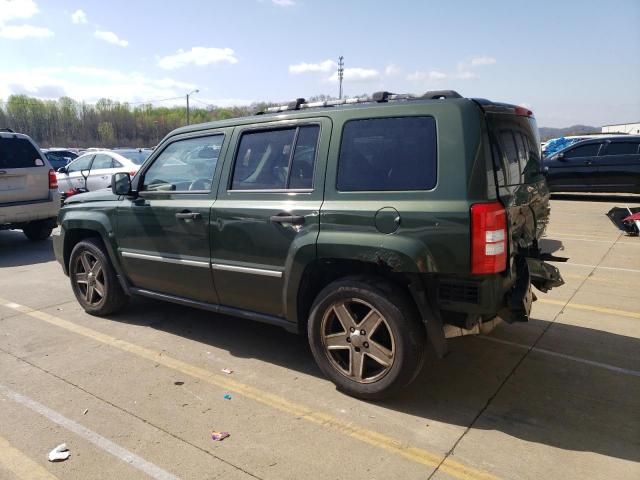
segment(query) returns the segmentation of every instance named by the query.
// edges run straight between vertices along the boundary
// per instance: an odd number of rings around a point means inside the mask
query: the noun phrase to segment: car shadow
[[[640,203],[640,195],[626,194],[618,194],[576,193],[551,193],[551,200],[585,201],[586,202],[603,202],[625,204],[633,204]]]
[[[528,349],[471,336],[449,339],[450,352],[445,359],[440,359],[429,349],[424,367],[414,383],[395,398],[376,404],[390,410],[423,418],[426,422],[435,421],[467,427],[477,420],[472,428],[498,431],[519,439],[571,451],[590,452],[640,462],[640,419],[637,414],[640,404],[640,379],[636,376],[613,372],[594,365],[532,352],[524,363],[519,363]],[[239,358],[251,358],[322,378],[322,374],[316,365],[304,336],[295,335],[276,327],[148,299],[136,299],[126,311],[111,318],[116,321],[145,326],[224,350]],[[634,338],[566,324],[554,324],[552,330],[557,328],[562,344],[578,345],[588,337],[589,343],[626,356],[637,371],[640,354],[640,341]],[[499,326],[497,333],[506,332],[510,334],[519,328],[542,330],[549,322],[533,319],[528,326]],[[505,387],[496,395],[503,382]]]
[[[37,264],[49,262],[55,259],[53,251],[53,246],[51,237],[43,241],[38,241],[34,242],[27,239],[25,235],[21,231],[15,230],[4,230],[0,232],[0,268],[7,267],[12,267]]]

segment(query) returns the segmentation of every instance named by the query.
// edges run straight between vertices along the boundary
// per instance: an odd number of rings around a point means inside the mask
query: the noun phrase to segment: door
[[[231,133],[230,129],[209,132],[171,140],[139,175],[137,198],[125,198],[118,209],[116,233],[118,240],[118,250],[126,275],[134,287],[209,303],[218,303],[210,266],[209,228],[210,210],[215,198],[215,175],[226,132]]]
[[[553,191],[588,191],[594,188],[598,183],[598,176],[597,167],[594,163],[602,144],[601,142],[592,142],[585,144],[580,144],[569,148],[550,158],[545,164],[549,169],[547,177],[547,182]]]
[[[47,199],[49,195],[49,185],[48,174],[49,170],[37,149],[27,138],[0,135],[0,204]]]
[[[283,292],[287,273],[287,263],[301,247],[312,245],[313,256],[319,228],[319,213],[323,198],[323,180],[332,123],[326,117],[295,122],[264,124],[259,128],[236,128],[232,142],[234,155],[229,155],[224,167],[217,200],[212,209],[212,264],[214,277],[221,304],[242,309],[284,318],[285,309]]]
[[[91,168],[92,161],[95,156],[94,154],[87,154],[79,157],[68,165],[65,173],[60,173],[56,176],[58,177],[59,191],[65,191],[74,188],[85,188],[85,180],[82,173],[88,174]]]
[[[615,140],[607,141],[599,156],[595,159],[597,164],[599,181],[599,189],[603,191],[636,193],[640,191],[640,140]]]
[[[92,191],[107,188],[111,185],[111,178],[115,168],[121,168],[122,164],[107,154],[96,154],[93,161],[87,180],[87,187],[89,191]]]

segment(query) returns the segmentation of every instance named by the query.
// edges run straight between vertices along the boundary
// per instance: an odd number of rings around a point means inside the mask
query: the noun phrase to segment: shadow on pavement
[[[463,337],[450,340],[451,354],[439,361],[432,352],[428,353],[424,368],[414,383],[398,397],[378,404],[388,409],[423,418],[427,425],[430,420],[468,427],[490,401],[487,409],[474,425],[474,429],[499,431],[513,437],[566,450],[595,453],[640,462],[640,378],[565,359],[534,352],[517,369],[497,396],[492,397],[527,350],[472,337]],[[322,378],[304,338],[272,326],[146,299],[136,299],[125,312],[112,318],[116,321],[147,326],[227,351],[240,358],[252,358]],[[579,345],[587,339],[588,344],[623,355],[636,370],[640,370],[640,340],[597,330],[562,324],[558,328],[562,345]],[[530,328],[542,329],[549,322],[532,319]],[[516,329],[529,327],[501,325],[500,329]]]
[[[51,237],[43,241],[33,242],[27,239],[21,231],[13,230],[0,231],[0,268],[22,266],[49,262],[55,259]]]

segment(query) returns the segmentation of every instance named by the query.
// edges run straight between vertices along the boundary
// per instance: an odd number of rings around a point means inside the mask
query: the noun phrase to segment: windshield
[[[117,150],[116,152],[119,154],[135,163],[137,165],[142,165],[144,162],[150,155],[152,151],[149,149],[133,149],[131,150]]]

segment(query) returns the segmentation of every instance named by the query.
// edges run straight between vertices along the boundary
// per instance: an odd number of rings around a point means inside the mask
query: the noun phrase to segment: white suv
[[[60,206],[60,201],[56,175],[49,162],[32,140],[28,135],[16,133],[9,129],[0,129],[0,229],[22,229],[24,233],[32,241],[47,239],[55,227]]]

